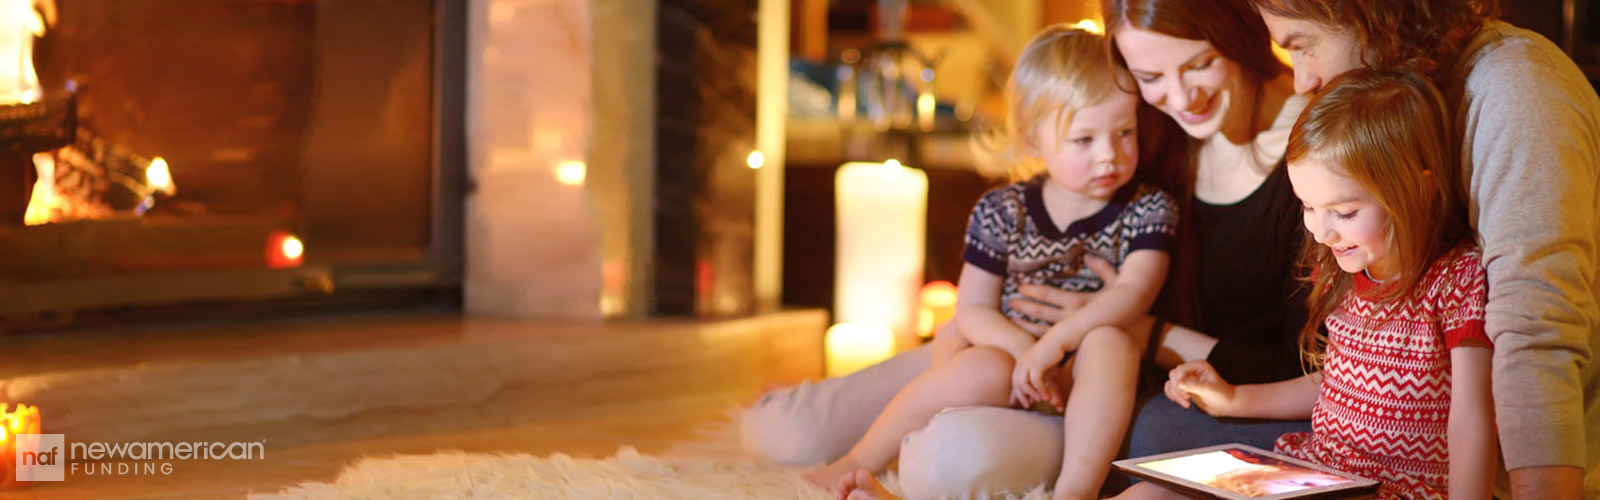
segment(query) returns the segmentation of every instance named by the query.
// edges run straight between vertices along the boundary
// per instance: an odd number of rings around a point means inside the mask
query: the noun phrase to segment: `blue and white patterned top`
[[[1088,253],[1104,258],[1120,269],[1128,255],[1137,250],[1150,249],[1169,252],[1175,244],[1178,216],[1176,205],[1166,194],[1155,188],[1135,181],[1124,185],[1101,210],[1089,217],[1074,221],[1062,231],[1045,209],[1042,188],[1046,178],[1041,176],[988,191],[977,203],[969,220],[963,260],[1002,278],[1001,310],[1008,317],[1043,323],[1009,308],[1010,299],[1021,298],[1019,286],[1031,283],[1044,284],[1071,291],[1097,291],[1103,286],[1100,278],[1084,265],[1084,256]]]

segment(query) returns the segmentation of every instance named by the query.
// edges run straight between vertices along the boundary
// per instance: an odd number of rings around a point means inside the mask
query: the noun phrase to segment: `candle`
[[[844,323],[831,326],[825,334],[825,372],[829,377],[846,375],[879,362],[893,355],[895,346],[894,334],[885,326],[874,324],[864,324]]]
[[[835,322],[880,325],[887,328],[907,345],[914,344],[917,294],[923,275],[928,180],[924,172],[902,166],[894,160],[883,163],[846,163],[836,172],[836,273],[834,307]]]
[[[923,338],[931,338],[936,328],[952,319],[954,314],[957,296],[957,287],[950,282],[941,280],[930,282],[923,286],[920,293],[918,323],[917,334]]]
[[[41,419],[38,408],[19,404],[15,411],[7,411],[8,404],[0,402],[0,467],[3,467],[3,476],[0,476],[0,488],[14,488],[26,484],[18,481],[17,451],[19,444],[19,435],[32,435],[27,437],[35,440],[40,432]],[[37,451],[38,441],[22,444],[24,451]],[[52,461],[57,460],[56,456],[51,458]]]
[[[294,268],[302,265],[304,253],[304,244],[298,237],[291,233],[282,230],[271,233],[268,237],[266,248],[266,263],[269,268],[278,269]]]

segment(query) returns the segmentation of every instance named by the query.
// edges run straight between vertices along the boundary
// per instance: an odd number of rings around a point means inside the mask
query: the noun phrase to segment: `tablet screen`
[[[1142,458],[1117,461],[1118,467],[1144,477],[1170,483],[1177,481],[1182,488],[1217,494],[1218,498],[1297,498],[1305,494],[1349,490],[1370,490],[1376,482],[1246,446],[1234,444]]]

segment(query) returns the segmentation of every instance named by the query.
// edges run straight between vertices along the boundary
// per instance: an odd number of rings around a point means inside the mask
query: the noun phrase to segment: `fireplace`
[[[458,289],[461,282],[463,161],[464,2],[437,0],[0,0],[0,320],[132,307],[292,300],[377,293]]]

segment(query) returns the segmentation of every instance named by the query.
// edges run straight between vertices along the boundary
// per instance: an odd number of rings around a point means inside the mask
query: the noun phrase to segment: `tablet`
[[[1126,459],[1112,462],[1116,468],[1132,475],[1202,498],[1230,500],[1329,499],[1364,498],[1372,496],[1378,487],[1379,482],[1242,444],[1235,443],[1144,457]]]

